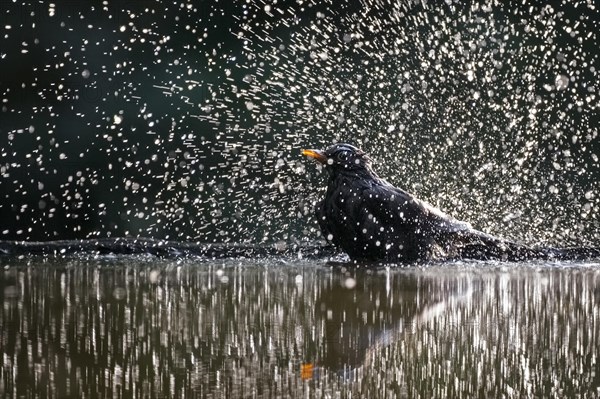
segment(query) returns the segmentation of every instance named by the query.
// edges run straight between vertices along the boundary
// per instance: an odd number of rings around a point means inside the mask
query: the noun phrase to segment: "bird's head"
[[[354,146],[341,143],[343,144],[335,144],[324,151],[316,150],[302,150],[302,154],[314,159],[321,164],[327,169],[333,172],[346,171],[353,171],[368,170],[369,166],[370,160],[366,153]]]

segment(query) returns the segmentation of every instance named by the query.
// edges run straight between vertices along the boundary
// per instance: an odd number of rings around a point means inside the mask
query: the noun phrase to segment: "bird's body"
[[[453,234],[470,229],[468,225],[454,220],[436,211],[406,192],[392,186],[376,176],[365,177],[350,171],[331,174],[325,199],[317,204],[316,214],[323,236],[345,251],[352,259],[385,260],[395,260],[410,261],[432,257],[440,249],[435,240],[444,233]]]
[[[318,160],[330,172],[325,199],[316,205],[316,214],[323,237],[343,250],[354,260],[397,262],[403,263],[436,259],[456,259],[461,258],[513,260],[539,258],[565,257],[566,252],[554,249],[535,249],[489,235],[474,229],[467,223],[456,220],[407,192],[392,185],[377,176],[370,166],[370,160],[366,154],[357,148],[347,144],[337,144],[325,151],[305,150],[304,154]]]

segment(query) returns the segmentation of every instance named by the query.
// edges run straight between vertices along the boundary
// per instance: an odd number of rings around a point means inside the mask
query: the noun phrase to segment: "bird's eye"
[[[350,155],[351,154],[347,151],[342,151],[338,153],[337,156],[338,161],[343,162],[347,161],[349,159]]]

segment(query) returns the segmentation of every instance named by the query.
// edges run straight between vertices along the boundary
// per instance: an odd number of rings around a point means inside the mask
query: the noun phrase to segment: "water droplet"
[[[355,288],[357,283],[355,279],[350,277],[349,277],[344,280],[344,286],[348,289],[353,289]]]
[[[560,74],[556,76],[555,81],[555,86],[557,90],[565,90],[569,85],[569,78],[565,75]]]

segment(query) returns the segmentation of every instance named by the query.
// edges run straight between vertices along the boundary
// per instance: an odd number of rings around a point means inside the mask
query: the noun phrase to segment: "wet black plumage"
[[[598,249],[571,249],[533,248],[498,238],[473,229],[469,224],[455,219],[399,188],[395,187],[379,177],[372,169],[369,157],[361,150],[349,144],[335,144],[325,151],[304,150],[303,154],[315,159],[330,173],[325,198],[316,205],[316,214],[322,234],[329,241],[346,252],[354,260],[397,262],[403,263],[436,259],[485,259],[518,260],[537,258],[577,259],[600,255]]]

